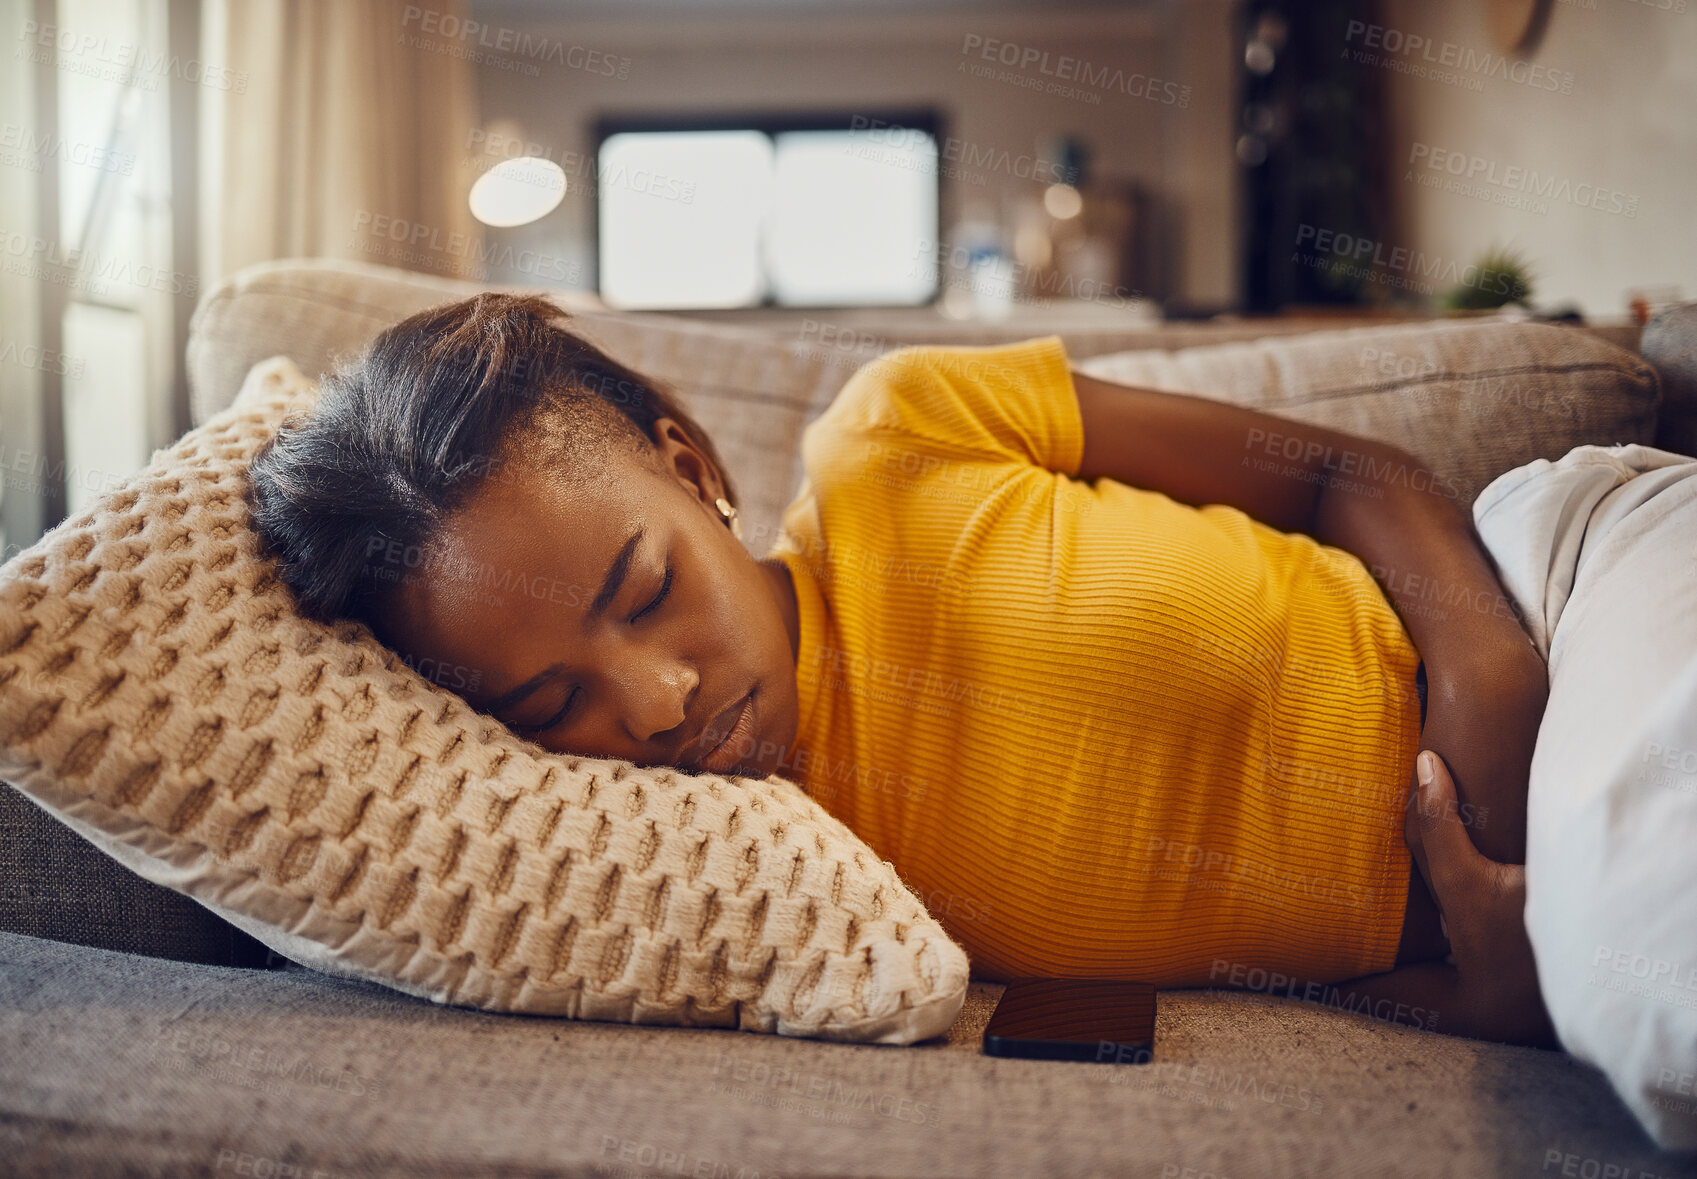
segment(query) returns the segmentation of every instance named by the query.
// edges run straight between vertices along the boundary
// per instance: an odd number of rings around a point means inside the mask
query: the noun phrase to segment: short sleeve
[[[1075,476],[1082,460],[1083,426],[1065,348],[1059,337],[1053,336],[991,347],[906,347],[888,354],[862,367],[842,390],[831,412],[841,427],[899,431],[965,457],[978,456],[1025,462]]]

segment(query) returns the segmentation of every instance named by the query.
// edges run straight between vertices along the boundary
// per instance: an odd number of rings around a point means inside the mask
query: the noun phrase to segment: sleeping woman
[[[1073,372],[1058,338],[987,348],[903,348],[860,369],[803,437],[804,481],[765,560],[742,543],[732,482],[706,433],[666,390],[581,341],[541,298],[489,294],[420,313],[382,333],[359,362],[328,377],[314,413],[285,427],[252,468],[254,520],[306,614],[360,620],[414,665],[471,669],[453,682],[471,704],[547,750],[795,781],[892,863],[969,952],[977,977],[1127,977],[1169,986],[1248,986],[1463,1036],[1553,1045],[1522,918],[1526,780],[1548,689],[1545,669],[1448,485],[1399,448],[1214,401],[1116,385]]]

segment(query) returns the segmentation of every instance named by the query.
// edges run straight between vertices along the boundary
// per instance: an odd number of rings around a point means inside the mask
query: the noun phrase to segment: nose
[[[694,666],[672,658],[644,667],[632,667],[625,677],[619,703],[624,724],[630,737],[639,744],[649,744],[659,735],[679,727],[686,719],[700,682],[699,675]]]

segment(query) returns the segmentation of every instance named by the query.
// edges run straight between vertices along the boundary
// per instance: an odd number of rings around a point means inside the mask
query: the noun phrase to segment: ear
[[[717,515],[714,500],[726,494],[724,481],[717,467],[681,424],[669,417],[660,417],[651,426],[651,437],[662,472],[675,479],[694,497]]]

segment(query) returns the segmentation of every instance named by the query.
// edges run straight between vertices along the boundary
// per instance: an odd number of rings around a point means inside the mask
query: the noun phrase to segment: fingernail
[[[1433,781],[1435,774],[1435,757],[1431,752],[1422,751],[1417,758],[1417,770],[1420,783],[1424,786],[1429,786]]]

